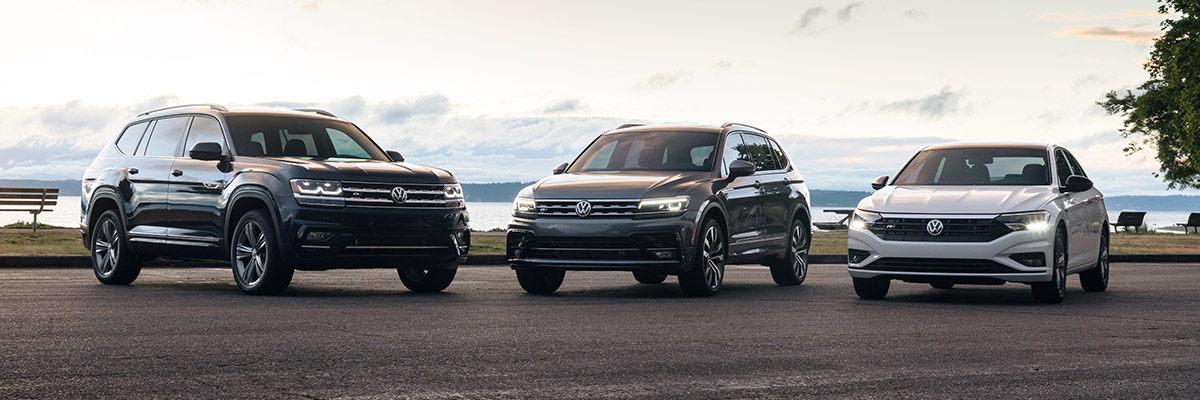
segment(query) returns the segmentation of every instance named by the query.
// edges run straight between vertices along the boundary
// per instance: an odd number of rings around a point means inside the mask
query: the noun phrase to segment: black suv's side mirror
[[[404,162],[405,158],[399,152],[391,150],[387,150],[386,153],[390,159],[394,162]]]
[[[875,190],[881,189],[886,186],[889,176],[880,176],[871,182],[871,187]]]
[[[1080,192],[1088,190],[1092,188],[1094,184],[1089,178],[1078,175],[1072,175],[1067,178],[1064,187],[1064,192]]]
[[[221,144],[214,142],[201,142],[195,144],[189,151],[189,157],[198,160],[221,160],[223,150]]]
[[[756,170],[756,165],[747,161],[738,159],[731,162],[729,166],[729,177],[734,178],[744,176],[749,176],[754,174]]]
[[[552,171],[554,175],[556,175],[564,173],[567,168],[568,168],[569,164],[564,162],[554,167],[553,171]]]

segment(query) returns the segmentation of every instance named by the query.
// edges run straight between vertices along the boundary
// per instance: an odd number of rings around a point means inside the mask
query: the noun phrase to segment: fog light
[[[1045,254],[1041,252],[1031,252],[1029,253],[1022,253],[1011,255],[1010,258],[1025,266],[1036,267],[1042,267],[1046,266]]]
[[[675,251],[669,250],[663,251],[654,251],[652,252],[655,257],[659,259],[671,259],[675,258]]]
[[[862,262],[869,258],[870,253],[866,251],[854,249],[848,249],[848,259],[849,263],[853,264],[857,264]]]
[[[305,237],[305,241],[310,242],[320,242],[329,239],[333,234],[332,232],[320,231],[309,231]]]

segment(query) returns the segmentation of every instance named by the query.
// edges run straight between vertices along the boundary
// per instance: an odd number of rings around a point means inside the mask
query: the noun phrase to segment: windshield
[[[659,171],[708,171],[712,169],[717,136],[716,132],[676,131],[659,131],[655,132],[636,132],[609,134],[603,135],[595,141],[577,158],[568,171],[573,172]]]
[[[271,116],[227,116],[226,120],[238,155],[264,157],[290,157],[334,161],[373,160],[388,161],[386,155],[363,133],[353,125],[345,122],[318,118]]]
[[[1047,167],[1047,151],[1040,149],[1016,148],[947,148],[927,150],[918,153],[898,175],[894,183],[898,185],[1050,185],[1050,180]]]

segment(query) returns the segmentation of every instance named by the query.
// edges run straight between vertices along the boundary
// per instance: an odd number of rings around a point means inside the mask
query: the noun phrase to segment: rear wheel
[[[881,299],[886,296],[890,287],[890,280],[885,278],[880,278],[853,278],[853,284],[856,294],[863,299]]]
[[[679,283],[685,294],[692,296],[710,296],[715,295],[722,285],[727,251],[725,234],[716,220],[710,219],[704,223],[698,242],[692,270],[679,275]]]
[[[123,223],[116,211],[110,210],[103,213],[94,226],[91,236],[91,253],[90,260],[96,277],[102,284],[123,285],[129,285],[140,275],[141,263],[128,249],[128,244]]]
[[[803,219],[797,218],[793,220],[789,236],[786,259],[778,261],[770,266],[773,280],[779,285],[800,285],[805,280],[808,268],[808,257],[811,235],[809,226]]]
[[[1101,292],[1106,290],[1109,278],[1109,263],[1108,259],[1109,253],[1109,238],[1107,228],[1102,234],[1100,242],[1099,258],[1095,267],[1079,274],[1082,287],[1085,291],[1094,292]]]
[[[397,269],[399,277],[405,287],[414,292],[438,292],[447,288],[452,282],[456,274],[457,265],[451,268],[424,269],[420,267],[402,267]]]
[[[1053,271],[1051,275],[1051,281],[1047,282],[1032,283],[1032,292],[1036,301],[1043,303],[1059,303],[1065,298],[1065,290],[1067,257],[1066,240],[1065,235],[1060,229],[1056,234],[1053,253]]]
[[[231,258],[235,280],[244,293],[259,295],[271,295],[283,292],[289,285],[294,272],[292,268],[283,264],[279,251],[274,227],[264,210],[252,210],[243,215],[235,229],[231,242]]]
[[[665,281],[668,275],[666,274],[657,273],[645,271],[634,271],[633,275],[638,282],[644,284],[659,284]]]
[[[550,294],[555,292],[561,285],[565,276],[565,271],[561,270],[545,269],[520,269],[516,271],[519,284],[526,292],[534,294]]]

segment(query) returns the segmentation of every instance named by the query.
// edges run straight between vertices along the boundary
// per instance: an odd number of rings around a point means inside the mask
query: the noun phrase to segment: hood
[[[545,178],[532,186],[534,199],[640,199],[650,197],[667,197],[679,195],[687,185],[701,179],[700,175],[707,176],[710,172],[696,173],[683,173],[667,175],[649,175],[637,173],[620,172],[622,173],[566,173]]]
[[[888,186],[861,200],[858,208],[883,213],[952,214],[992,214],[1038,210],[1045,204],[1059,194],[1050,186]]]
[[[397,162],[389,162],[373,160],[339,161],[322,161],[291,158],[274,158],[274,160],[303,169],[305,178],[313,179],[349,181],[393,183],[418,183],[435,184],[456,183],[453,175],[443,169],[416,164]]]

